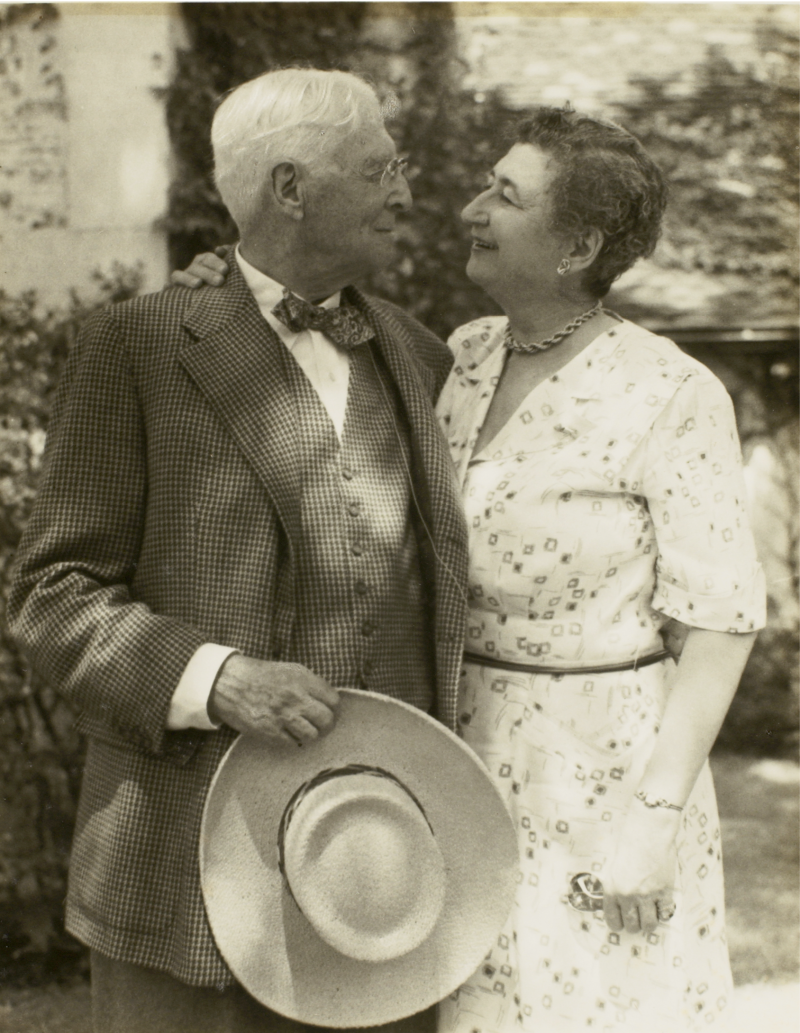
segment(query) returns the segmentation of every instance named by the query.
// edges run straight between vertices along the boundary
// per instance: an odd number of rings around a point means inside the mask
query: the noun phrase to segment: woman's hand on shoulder
[[[214,253],[207,252],[196,255],[187,269],[173,271],[170,278],[171,285],[188,287],[193,289],[198,288],[205,284],[212,286],[220,286],[224,283],[229,267],[224,257],[227,253],[227,249],[223,247],[217,247]]]
[[[609,867],[603,874],[603,910],[606,923],[612,931],[643,932],[647,934],[654,932],[660,921],[667,921],[674,910],[673,890],[677,865],[676,837],[680,824],[680,812],[658,808],[648,808],[634,799],[618,836],[615,853]]]

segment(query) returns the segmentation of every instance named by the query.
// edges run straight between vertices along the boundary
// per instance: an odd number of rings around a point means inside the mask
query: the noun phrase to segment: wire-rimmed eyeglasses
[[[380,176],[380,187],[386,186],[387,182],[395,182],[400,174],[405,175],[405,171],[408,165],[408,158],[395,157],[389,161]]]

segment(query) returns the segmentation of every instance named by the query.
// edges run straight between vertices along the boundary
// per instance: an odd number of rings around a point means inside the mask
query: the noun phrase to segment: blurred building
[[[59,4],[0,5],[0,281],[9,294],[33,288],[45,304],[64,303],[69,289],[90,290],[90,274],[97,269],[108,271],[117,260],[131,267],[141,263],[146,290],[161,288],[168,277],[166,239],[156,224],[166,209],[170,172],[170,147],[159,90],[169,82],[175,48],[180,36],[179,6],[167,4]]]
[[[114,261],[143,265],[146,290],[161,287],[167,272],[167,251],[158,220],[165,214],[170,177],[170,147],[160,92],[173,73],[175,49],[183,43],[179,3],[29,3],[0,5],[0,239],[4,288],[12,293],[34,286],[44,299],[55,301],[71,287],[84,288],[93,268],[108,269]],[[681,75],[702,59],[709,45],[717,45],[734,63],[745,64],[752,54],[758,24],[766,18],[797,26],[797,4],[717,3],[677,4],[533,3],[453,3],[465,87],[480,101],[482,91],[498,89],[510,107],[570,101],[577,107],[600,111],[631,96],[633,78],[654,75],[672,82],[675,91],[686,87]],[[729,288],[719,277],[681,276],[639,266],[628,276],[627,290],[643,307],[663,311],[680,295],[679,306],[684,312],[717,298]],[[402,80],[411,67],[404,57],[414,25],[400,4],[373,4],[366,15],[361,46],[389,81]]]

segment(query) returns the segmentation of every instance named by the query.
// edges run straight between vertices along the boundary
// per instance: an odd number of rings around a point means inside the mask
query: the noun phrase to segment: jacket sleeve
[[[80,711],[138,747],[157,753],[170,753],[181,733],[165,732],[170,701],[186,664],[206,638],[189,624],[155,613],[132,596],[131,588],[144,528],[147,494],[145,428],[125,345],[110,308],[89,320],[74,347],[57,394],[48,435],[41,487],[17,555],[9,602],[10,629],[39,672]]]

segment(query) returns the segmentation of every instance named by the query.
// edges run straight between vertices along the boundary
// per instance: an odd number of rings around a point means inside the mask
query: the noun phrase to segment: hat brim
[[[386,696],[342,689],[338,722],[328,735],[300,749],[295,745],[268,745],[256,737],[242,736],[230,747],[215,775],[205,804],[200,845],[201,884],[209,922],[219,949],[238,981],[260,1002],[280,1014],[304,1023],[338,1028],[379,1025],[416,1013],[449,995],[472,974],[490,949],[511,908],[518,871],[518,850],[515,830],[502,798],[479,759],[461,740],[423,712]],[[446,864],[447,880],[444,904],[438,921],[424,943],[402,957],[379,963],[362,962],[341,954],[322,940],[298,908],[287,889],[278,866],[277,833],[282,814],[295,789],[323,769],[352,763],[373,765],[390,771],[408,787],[425,811]]]

